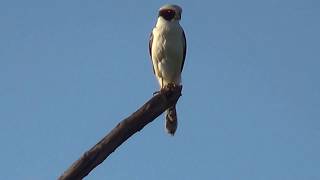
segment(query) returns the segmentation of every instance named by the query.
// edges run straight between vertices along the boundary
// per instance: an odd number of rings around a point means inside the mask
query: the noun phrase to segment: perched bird
[[[186,40],[184,31],[178,22],[181,20],[182,8],[177,5],[169,4],[162,6],[159,10],[157,21],[155,27],[154,27],[150,36],[149,47],[149,51],[152,61],[153,67],[153,71],[160,85],[160,90],[168,87],[172,87],[181,85],[181,74],[183,67],[186,55]],[[176,108],[177,107],[173,106],[166,110],[165,115],[166,122],[165,127],[168,133],[172,135],[176,132],[177,126],[177,119]]]

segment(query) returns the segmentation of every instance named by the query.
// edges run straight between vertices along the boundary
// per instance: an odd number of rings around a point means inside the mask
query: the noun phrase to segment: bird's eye
[[[159,11],[159,16],[160,16],[169,21],[171,21],[173,19],[175,15],[175,11],[170,9],[164,9]]]

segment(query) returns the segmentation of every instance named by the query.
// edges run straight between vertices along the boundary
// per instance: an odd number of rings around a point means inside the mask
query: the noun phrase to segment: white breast
[[[177,21],[175,22],[170,22],[166,21],[161,18],[159,18],[156,26],[153,30],[152,58],[157,77],[161,86],[163,81],[163,85],[170,83],[180,84],[181,78],[181,69],[183,58],[183,31],[180,25]]]

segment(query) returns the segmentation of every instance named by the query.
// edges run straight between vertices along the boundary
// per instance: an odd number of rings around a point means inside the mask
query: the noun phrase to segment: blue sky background
[[[207,1],[174,1],[183,7],[183,18],[181,23],[187,35],[188,52],[183,74],[183,95],[178,104],[179,126],[175,137],[168,136],[164,131],[163,115],[126,142],[101,165],[86,178],[91,180],[110,179],[116,180],[131,179],[135,180],[148,179],[160,180],[164,179],[265,180],[320,180],[320,61],[320,2],[316,0],[271,0],[267,1],[245,0],[241,1],[233,0]],[[96,143],[121,120],[129,115],[150,98],[158,86],[153,74],[148,52],[148,40],[150,32],[155,23],[158,8],[168,1],[123,1],[83,0],[79,1],[1,0],[0,5],[0,148],[0,179],[19,179],[32,180],[55,179],[86,151]]]

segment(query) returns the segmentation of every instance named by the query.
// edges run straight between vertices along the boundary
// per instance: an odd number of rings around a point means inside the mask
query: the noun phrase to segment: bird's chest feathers
[[[154,52],[156,55],[158,59],[158,61],[173,61],[181,59],[183,57],[180,57],[182,54],[183,49],[181,39],[182,32],[180,28],[167,26],[169,27],[163,27],[157,28],[154,32],[154,43],[155,41],[154,48]]]

